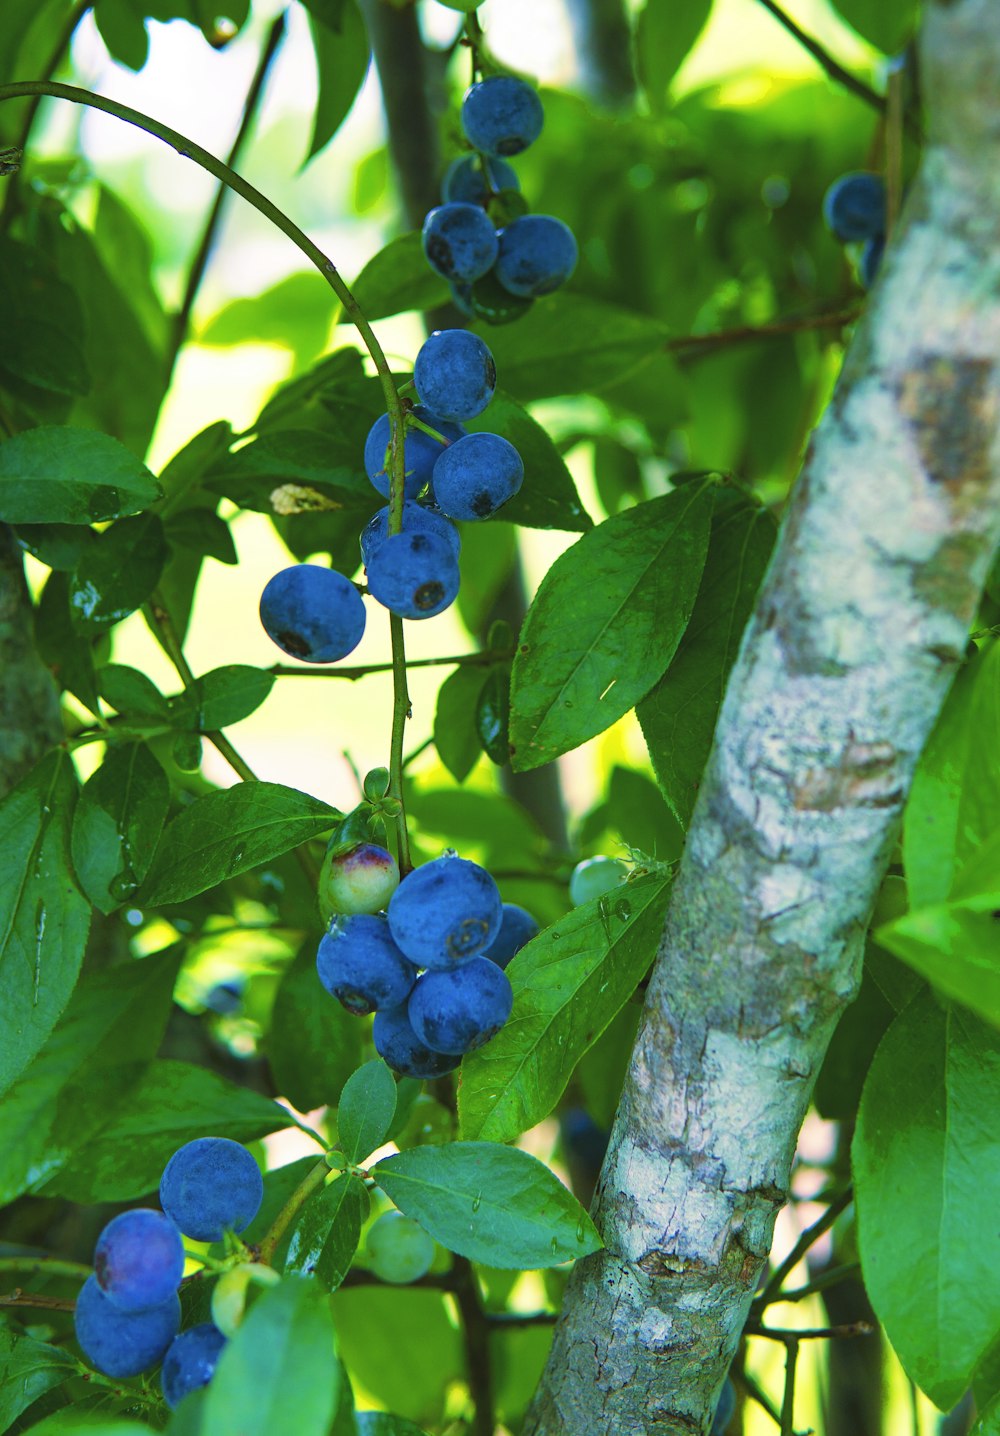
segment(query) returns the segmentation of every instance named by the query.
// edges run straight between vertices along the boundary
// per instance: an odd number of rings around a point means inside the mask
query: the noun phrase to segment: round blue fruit
[[[367,566],[368,587],[372,596],[390,611],[408,619],[420,619],[432,617],[441,612],[455,600],[460,584],[460,573],[451,545],[446,538],[426,532],[389,535],[373,554]]]
[[[404,436],[404,499],[415,499],[430,478],[433,467],[443,448],[439,441],[416,427],[408,426]],[[364,463],[366,472],[373,485],[382,496],[388,498],[390,493],[390,476],[388,471],[391,428],[389,416],[383,413],[373,424],[366,439],[364,451]],[[463,436],[465,429],[440,417],[424,406],[418,405],[413,410],[413,415],[442,434],[447,441],[451,442]]]
[[[160,1361],[180,1327],[181,1307],[176,1291],[161,1305],[133,1313],[121,1311],[101,1290],[95,1274],[87,1278],[77,1298],[74,1316],[76,1338],[86,1358],[104,1374],[118,1378],[135,1376],[154,1366]]]
[[[318,565],[298,564],[280,571],[266,585],[260,598],[260,620],[270,638],[287,654],[304,662],[330,663],[346,656],[359,644],[364,632],[366,615],[362,599],[354,585],[340,573]]]
[[[510,982],[503,970],[483,955],[471,959],[449,970],[428,970],[418,978],[408,1002],[410,1023],[418,1037],[432,1050],[452,1055],[459,1055],[474,1050],[488,1042],[501,1028],[510,1014],[513,998]]]
[[[502,903],[497,885],[488,872],[477,864],[452,854],[446,854],[410,872],[401,882],[389,903],[388,922],[396,943],[418,967],[436,969],[451,968],[480,954],[496,939],[502,923]]]
[[[517,174],[513,167],[500,158],[488,156],[467,155],[456,159],[448,167],[442,185],[442,197],[445,202],[465,202],[483,206],[491,196],[505,189],[520,191],[520,186]]]
[[[578,257],[578,247],[572,231],[560,220],[549,215],[529,214],[513,220],[499,233],[499,250],[494,272],[501,285],[512,294],[524,298],[536,298],[550,293],[562,285],[574,272]]]
[[[482,954],[504,970],[515,954],[531,940],[540,930],[538,922],[522,907],[515,904],[503,903],[501,927],[497,937]]]
[[[177,1227],[167,1214],[150,1209],[136,1208],[119,1214],[106,1225],[99,1236],[94,1253],[94,1272],[102,1292],[119,1310],[132,1313],[160,1306],[178,1289],[183,1275],[184,1261],[183,1243]]]
[[[434,1052],[419,1039],[411,1026],[406,1002],[397,1007],[380,1010],[375,1016],[372,1033],[375,1050],[391,1068],[402,1075],[423,1079],[437,1078],[453,1070],[458,1064],[457,1058]]]
[[[446,539],[456,561],[460,551],[460,536],[454,524],[437,508],[414,501],[405,501],[403,506],[402,523],[402,532],[431,534]],[[387,506],[380,509],[367,524],[360,537],[360,544],[363,563],[366,568],[371,558],[388,536],[389,510]]]
[[[205,1322],[192,1327],[175,1337],[164,1357],[161,1375],[161,1386],[167,1405],[173,1410],[189,1392],[205,1386],[210,1382],[227,1339],[212,1322]]]
[[[525,82],[513,76],[495,75],[474,84],[466,93],[461,107],[461,122],[465,135],[476,150],[491,156],[510,156],[520,153],[538,138],[543,125],[543,108],[537,92]]]
[[[363,1015],[389,1007],[394,1007],[405,1001],[416,980],[417,970],[395,943],[385,918],[373,915],[353,915],[335,918],[320,943],[317,955],[317,970],[322,986],[352,1014]]]
[[[884,181],[879,175],[867,172],[852,172],[841,177],[827,189],[823,202],[823,215],[826,225],[841,242],[857,241],[884,235],[886,226],[886,193]]]
[[[722,1388],[710,1431],[710,1436],[723,1436],[733,1417],[736,1406],[736,1394],[735,1387],[731,1379],[727,1378]]]
[[[471,521],[486,519],[498,510],[520,490],[524,475],[523,463],[515,447],[501,436],[485,432],[467,435],[442,453],[434,469],[433,482],[435,499],[445,514],[452,518]]]
[[[496,385],[496,370],[492,354],[486,344],[476,335],[462,329],[435,330],[423,344],[417,355],[414,367],[414,382],[421,401],[443,418],[458,421],[473,418],[483,411],[492,399]]]
[[[425,257],[433,270],[446,279],[457,282],[471,282],[485,274],[494,264],[499,249],[496,229],[481,205],[463,202],[450,202],[431,209],[426,216],[422,229],[422,244]]]
[[[160,1199],[164,1210],[187,1237],[200,1241],[218,1241],[226,1231],[242,1232],[255,1217],[263,1199],[263,1180],[257,1164],[245,1147],[230,1139],[209,1137],[196,1139],[182,1146],[170,1159],[164,1171],[160,1186]]]

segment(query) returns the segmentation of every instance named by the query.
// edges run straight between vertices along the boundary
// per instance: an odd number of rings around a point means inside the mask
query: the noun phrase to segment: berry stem
[[[0,1257],[0,1272],[15,1272],[30,1276],[59,1276],[85,1281],[92,1273],[92,1268],[84,1264],[48,1257],[22,1256]]]
[[[403,620],[398,614],[389,613],[392,657],[393,691],[394,695],[389,767],[390,777],[388,793],[401,805],[395,820],[397,843],[397,861],[401,876],[405,877],[412,867],[410,855],[403,789],[403,752],[406,721],[410,714],[410,701],[407,682],[407,669],[403,633]],[[398,493],[402,496],[402,482]],[[390,533],[392,528],[390,516]]]
[[[340,678],[354,681],[371,674],[392,671],[392,662],[350,667],[293,667],[289,665],[273,664],[269,671],[277,676],[308,676],[324,678]],[[513,657],[513,651],[484,650],[476,653],[427,658],[406,661],[406,669],[433,666],[487,666],[510,661]]]
[[[270,1265],[282,1237],[301,1208],[316,1189],[322,1185],[331,1170],[324,1156],[309,1170],[278,1213],[260,1244],[258,1260],[263,1264]]]

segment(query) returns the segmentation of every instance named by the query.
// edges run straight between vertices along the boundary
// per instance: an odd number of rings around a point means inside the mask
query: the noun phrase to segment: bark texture
[[[886,866],[914,768],[959,662],[1000,526],[1000,12],[994,0],[930,0],[920,48],[931,132],[922,167],[828,411],[817,431],[728,688],[594,1206],[607,1250],[577,1264],[524,1436],[706,1432],[787,1192],[797,1136],[832,1029],[858,987],[864,930]]]

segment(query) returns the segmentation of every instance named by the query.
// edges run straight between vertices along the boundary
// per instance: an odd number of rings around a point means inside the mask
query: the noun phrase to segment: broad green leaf
[[[158,718],[165,722],[170,718],[168,701],[146,674],[127,665],[109,664],[100,669],[96,675],[99,695],[122,715]]]
[[[21,525],[13,530],[16,541],[31,555],[50,568],[67,572],[76,569],[90,544],[96,541],[97,535],[86,525],[40,524],[36,525]]]
[[[153,280],[154,251],[151,235],[143,219],[112,190],[102,185],[98,187],[99,195],[92,236],[103,265],[109,269],[151,345],[158,350],[164,346],[168,332],[168,318]]]
[[[975,1424],[971,1429],[970,1436],[1000,1436],[1000,1394],[989,1401],[987,1405],[980,1407],[978,1417]]]
[[[859,993],[845,1010],[835,1030],[823,1061],[813,1094],[813,1102],[821,1116],[831,1120],[854,1121],[866,1077],[879,1044],[896,1012],[869,969],[867,954]]]
[[[315,1276],[324,1290],[331,1292],[339,1287],[351,1265],[370,1204],[368,1192],[361,1180],[352,1174],[343,1174],[317,1192],[305,1205],[292,1233],[284,1266],[284,1271]]]
[[[480,743],[490,760],[499,766],[504,766],[509,760],[510,669],[506,664],[490,668],[481,689],[476,705],[476,727]]]
[[[142,70],[148,58],[149,40],[142,12],[127,0],[95,0],[94,17],[99,32],[112,58],[135,72]]]
[[[72,620],[69,602],[69,577],[65,573],[53,571],[46,582],[35,613],[35,639],[38,652],[61,689],[72,693],[95,714],[99,711],[92,647],[89,640],[81,638]]]
[[[66,751],[57,750],[41,761],[0,803],[0,851],[9,856],[0,869],[0,1010],[3,1014],[3,1041],[0,1045],[0,1093],[5,1092],[39,1052],[70,999],[81,964],[89,926],[90,908],[73,881],[69,858],[70,831],[79,784]]]
[[[154,1428],[137,1421],[104,1417],[91,1411],[68,1409],[54,1413],[30,1428],[31,1436],[151,1436]]]
[[[78,1363],[72,1355],[59,1347],[34,1339],[26,1333],[13,1327],[0,1327],[0,1429],[8,1431],[18,1417],[45,1394],[61,1385],[78,1371]]]
[[[1000,1034],[960,1007],[942,1008],[929,993],[917,997],[894,1022],[877,1051],[862,1098],[852,1151],[860,1252],[867,1293],[907,1373],[943,1410],[952,1407],[968,1387],[972,1373],[1000,1329],[1000,1287],[989,1279],[988,1256],[996,1244],[995,1207],[989,1195],[1000,1189],[1000,1152],[991,1121],[983,1118],[1000,1106]]]
[[[364,1063],[348,1080],[340,1096],[337,1111],[337,1127],[340,1148],[350,1163],[357,1164],[385,1141],[396,1108],[396,1083],[389,1069],[380,1058]]]
[[[573,480],[560,454],[544,429],[523,407],[503,391],[497,391],[486,412],[464,425],[472,432],[483,431],[499,434],[515,446],[524,464],[525,478],[520,491],[504,505],[499,517],[506,521],[529,527],[584,532],[592,527],[591,519],[582,506]]]
[[[159,486],[150,471],[117,440],[92,430],[65,426],[43,426],[18,434],[0,444],[0,519],[12,523],[60,522],[84,524],[113,519],[145,509],[159,496]]]
[[[204,485],[211,492],[224,495],[242,507],[268,513],[273,513],[272,495],[275,489],[292,483],[319,489],[330,510],[369,516],[377,497],[361,466],[361,451],[355,452],[347,442],[317,430],[282,429],[267,432],[217,463]]]
[[[47,259],[34,248],[3,236],[0,240],[0,332],[3,336],[0,370],[41,389],[64,395],[86,394],[91,384],[83,350],[83,316],[78,298],[72,288],[60,279]]]
[[[209,509],[201,507],[187,507],[165,522],[165,535],[172,549],[190,550],[203,557],[211,557],[224,564],[233,565],[238,564],[238,557],[231,531],[225,520]]]
[[[654,114],[662,115],[666,109],[669,86],[681,64],[695,44],[711,13],[713,0],[647,0],[638,17],[636,29],[636,61],[639,78]]]
[[[504,1269],[532,1269],[553,1266],[598,1250],[603,1244],[591,1220],[569,1190],[539,1161],[522,1150],[488,1142],[459,1142],[430,1147],[416,1147],[381,1160],[370,1173],[399,1209],[417,1220],[443,1246],[469,1259]]]
[[[165,828],[153,868],[136,900],[141,905],[153,906],[182,901],[294,848],[332,827],[341,814],[330,806],[302,792],[273,783],[253,782],[210,793],[196,799]]]
[[[270,693],[275,680],[274,675],[261,668],[241,664],[217,668],[201,676],[171,703],[172,721],[179,726],[188,726],[200,732],[211,732],[239,722],[260,707]]]
[[[692,611],[705,561],[713,499],[710,484],[688,486],[615,515],[588,533],[555,561],[540,585],[522,629],[512,670],[510,731],[512,764],[517,772],[533,768],[572,749],[611,726],[649,692],[673,658]]]
[[[352,292],[365,315],[370,321],[413,310],[424,312],[449,302],[450,294],[447,282],[429,267],[423,251],[420,232],[414,231],[396,237],[368,261],[352,286]]]
[[[739,495],[726,492],[717,495],[705,565],[689,624],[665,673],[636,709],[660,788],[677,820],[685,827],[689,823],[728,677],[772,549],[776,528],[772,515]]]
[[[355,0],[302,0],[309,12],[310,26],[318,74],[319,89],[312,136],[306,162],[318,154],[331,140],[346,117],[365,78],[370,56],[366,28]]]
[[[393,1288],[341,1286],[331,1300],[340,1348],[349,1370],[367,1394],[393,1410],[434,1430],[443,1429],[448,1387],[463,1366],[463,1343],[442,1293],[418,1287]]]
[[[968,1007],[986,1021],[1000,1028],[1000,905],[1000,873],[998,869],[994,892],[913,910],[876,930],[874,939],[931,982],[940,991]]]
[[[166,508],[173,517],[188,497],[196,490],[201,479],[216,465],[224,460],[234,437],[231,424],[220,420],[208,426],[190,439],[172,458],[161,472],[160,481],[166,500]]]
[[[656,785],[645,773],[616,764],[612,769],[606,799],[587,814],[576,836],[582,850],[622,853],[630,848],[664,863],[676,861],[680,856],[684,841],[684,833]],[[611,834],[613,847],[608,846],[604,834]]]
[[[84,635],[99,632],[133,613],[149,596],[159,580],[168,553],[161,520],[157,514],[149,512],[120,520],[101,533],[85,552],[70,582],[70,609],[77,630]]]
[[[338,303],[336,296],[321,274],[312,267],[286,276],[272,286],[253,296],[233,300],[216,313],[198,335],[198,343],[213,346],[228,346],[248,342],[281,344],[293,351],[301,363],[308,362],[325,348]],[[366,317],[373,317],[366,308]]]
[[[317,1158],[314,1154],[299,1158],[282,1166],[268,1170],[263,1174],[264,1192],[261,1207],[251,1224],[240,1236],[248,1245],[259,1245],[293,1193],[317,1164]],[[283,1248],[287,1247],[287,1234],[279,1244],[276,1254],[275,1269],[280,1269]]]
[[[130,899],[148,872],[170,802],[169,782],[162,768],[145,743],[130,743],[109,749],[103,762],[83,787],[75,810],[72,833],[72,854],[77,877],[85,894],[101,912],[108,914]]]
[[[508,1142],[549,1114],[564,1091],[578,1061],[631,996],[652,963],[662,930],[670,889],[670,881],[658,874],[632,880],[621,892],[583,904],[538,935],[515,956],[507,970],[514,992],[513,1010],[506,1024],[492,1041],[463,1060],[459,1108],[463,1137]]]
[[[362,1026],[320,984],[316,969],[317,934],[307,939],[278,986],[264,1045],[276,1089],[300,1111],[307,1112],[323,1105],[333,1106],[345,1082],[360,1062]]]
[[[458,783],[464,782],[480,757],[482,750],[476,726],[476,709],[484,678],[483,668],[475,665],[461,665],[441,685],[438,691],[433,728],[435,748],[441,761]]]
[[[224,1349],[204,1401],[203,1429],[215,1436],[273,1436],[280,1431],[294,1432],[296,1436],[326,1436],[338,1403],[342,1378],[336,1355],[334,1328],[327,1297],[318,1282],[297,1276],[286,1276],[279,1285],[264,1292]]]
[[[134,1083],[161,1040],[171,1011],[173,990],[181,955],[178,949],[84,975],[66,1009],[41,1051],[0,1103],[0,1203],[7,1203],[59,1172],[130,1099]]]
[[[356,1413],[357,1436],[427,1436],[423,1429],[403,1417],[384,1412],[368,1411]]]
[[[471,634],[479,634],[489,627],[494,608],[518,562],[518,540],[516,528],[511,524],[497,521],[488,523],[467,523],[463,527],[459,560],[461,581],[456,606],[463,623]]]
[[[873,45],[888,55],[895,55],[903,49],[916,30],[920,9],[920,0],[833,0],[834,7],[855,30]]]
[[[150,1063],[131,1089],[130,1099],[74,1156],[72,1162],[38,1188],[43,1194],[64,1196],[81,1203],[130,1201],[156,1190],[169,1156],[185,1143],[208,1133],[246,1143],[293,1124],[287,1109],[200,1066],[159,1058]]]

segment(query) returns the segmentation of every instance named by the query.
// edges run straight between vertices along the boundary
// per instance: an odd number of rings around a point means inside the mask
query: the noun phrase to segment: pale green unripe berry
[[[598,856],[583,861],[576,866],[570,878],[569,887],[570,900],[575,906],[592,900],[617,888],[627,875],[627,869],[621,861],[604,856]]]
[[[247,1263],[233,1268],[221,1275],[213,1290],[211,1302],[211,1314],[213,1323],[227,1338],[233,1336],[244,1318],[252,1297],[251,1287],[257,1286],[262,1289],[277,1284],[280,1280],[279,1274],[271,1267],[258,1263]]]
[[[376,1275],[384,1281],[395,1284],[406,1284],[417,1280],[428,1272],[434,1257],[435,1243],[426,1231],[414,1220],[397,1211],[390,1211],[379,1217],[370,1229],[367,1242],[367,1249]]]
[[[399,870],[395,858],[386,849],[365,842],[348,852],[335,856],[327,855],[323,862],[318,885],[318,898],[321,915],[327,924],[333,915],[373,915],[385,909],[400,880]]]

